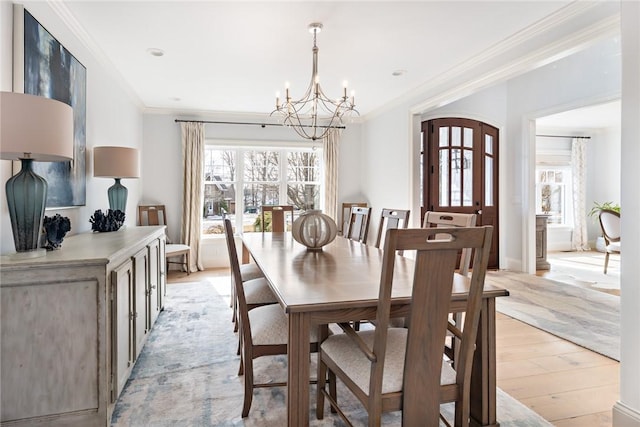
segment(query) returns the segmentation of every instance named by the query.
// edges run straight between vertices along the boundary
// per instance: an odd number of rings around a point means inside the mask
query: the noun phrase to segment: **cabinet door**
[[[114,385],[111,390],[111,402],[115,402],[128,378],[134,361],[133,322],[134,310],[133,303],[134,282],[133,263],[129,260],[112,271],[111,275],[112,297],[111,305],[112,309],[112,381]]]
[[[161,272],[159,268],[161,263],[160,252],[160,240],[156,240],[148,245],[149,259],[149,269],[148,273],[149,283],[149,288],[148,303],[149,309],[147,319],[147,329],[151,329],[159,314],[161,307],[161,295],[160,288]]]
[[[133,318],[134,330],[134,361],[142,349],[148,330],[147,325],[148,299],[147,301],[148,291],[148,252],[146,247],[134,255],[133,260],[135,276],[134,291],[134,308],[135,310]]]

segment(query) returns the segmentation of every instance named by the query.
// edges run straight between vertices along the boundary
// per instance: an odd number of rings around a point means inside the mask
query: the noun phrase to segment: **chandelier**
[[[353,114],[359,114],[355,107],[353,91],[350,97],[347,96],[347,83],[344,82],[343,95],[334,101],[325,95],[319,83],[318,66],[318,48],[316,44],[316,36],[322,29],[322,23],[313,23],[309,25],[309,32],[313,33],[313,58],[311,82],[303,97],[298,100],[291,100],[288,83],[285,84],[285,99],[281,105],[279,93],[276,94],[276,108],[270,115],[276,114],[280,116],[283,124],[292,128],[303,138],[313,140],[323,139],[330,131],[344,127],[343,119]]]

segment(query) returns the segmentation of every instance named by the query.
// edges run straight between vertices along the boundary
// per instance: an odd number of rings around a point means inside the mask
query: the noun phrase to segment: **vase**
[[[318,210],[310,210],[301,214],[294,222],[292,228],[293,238],[298,242],[307,247],[308,251],[321,251],[323,246],[327,245],[334,240],[337,234],[337,227],[335,222],[332,218]]]

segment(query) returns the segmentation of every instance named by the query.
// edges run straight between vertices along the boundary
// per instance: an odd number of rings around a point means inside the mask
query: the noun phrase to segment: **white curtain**
[[[586,141],[581,138],[573,138],[572,143],[571,161],[572,167],[573,193],[573,206],[574,226],[572,242],[573,249],[580,251],[589,250],[587,231],[586,199]]]
[[[340,135],[339,131],[330,132],[323,140],[323,151],[325,176],[324,185],[325,190],[324,205],[324,213],[332,218],[337,223],[338,219],[337,210],[338,169],[338,146]]]
[[[183,162],[183,204],[181,226],[181,240],[192,248],[190,271],[204,270],[201,260],[200,242],[201,238],[201,230],[203,183],[203,172],[205,133],[203,123],[181,122],[182,136]]]

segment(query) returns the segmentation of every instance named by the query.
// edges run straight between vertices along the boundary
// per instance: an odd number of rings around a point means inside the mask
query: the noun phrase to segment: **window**
[[[549,215],[548,224],[572,225],[573,221],[570,213],[573,211],[573,204],[571,199],[572,189],[571,170],[570,166],[538,166],[536,169],[536,212]]]
[[[322,151],[318,146],[274,148],[269,147],[207,145],[205,149],[204,178],[203,235],[223,234],[222,218],[225,213],[234,223],[236,227],[241,225],[243,231],[248,232],[257,230],[261,205],[292,204],[296,212],[295,217],[304,210],[321,209],[320,201],[322,168],[321,167]]]

